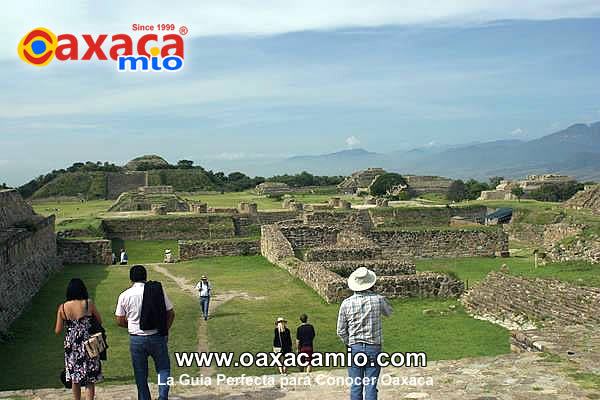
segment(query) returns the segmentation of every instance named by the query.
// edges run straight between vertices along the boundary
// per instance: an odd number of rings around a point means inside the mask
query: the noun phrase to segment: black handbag
[[[60,379],[65,388],[70,389],[72,388],[72,384],[71,381],[67,381],[66,376],[66,371],[64,368],[60,375]]]

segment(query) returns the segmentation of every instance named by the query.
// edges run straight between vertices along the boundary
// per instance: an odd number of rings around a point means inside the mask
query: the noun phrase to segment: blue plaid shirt
[[[337,325],[337,334],[347,346],[359,343],[378,345],[383,343],[381,323],[381,315],[388,316],[392,314],[392,308],[384,297],[371,291],[364,292],[356,292],[350,297],[345,299],[342,303],[339,311]]]

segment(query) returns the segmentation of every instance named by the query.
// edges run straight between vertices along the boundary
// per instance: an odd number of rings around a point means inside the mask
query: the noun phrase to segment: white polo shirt
[[[150,336],[158,333],[158,330],[147,330],[145,331],[140,329],[140,321],[144,290],[145,283],[141,282],[135,282],[132,287],[120,294],[117,305],[115,315],[121,317],[126,316],[128,323],[128,330],[129,334],[143,336]],[[169,311],[173,309],[173,305],[167,295],[163,288],[166,310]]]

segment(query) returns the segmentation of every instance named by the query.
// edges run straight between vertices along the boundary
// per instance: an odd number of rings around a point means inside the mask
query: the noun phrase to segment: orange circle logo
[[[35,66],[45,66],[51,61],[54,56],[57,45],[57,37],[49,30],[40,27],[32,30],[23,37],[18,46],[18,56],[24,61]]]

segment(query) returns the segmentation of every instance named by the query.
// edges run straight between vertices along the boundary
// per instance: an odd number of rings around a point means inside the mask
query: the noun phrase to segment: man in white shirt
[[[208,318],[208,314],[210,299],[212,288],[212,284],[208,281],[206,275],[202,275],[200,283],[199,281],[195,289],[199,291],[201,308],[204,316],[205,322]]]
[[[125,250],[126,249],[121,249],[120,258],[120,264],[123,265],[127,265],[128,261],[128,256]]]
[[[166,385],[159,386],[159,400],[168,400],[169,386],[165,384],[170,374],[170,362],[167,344],[168,337],[160,335],[157,330],[142,330],[140,326],[140,320],[147,274],[146,269],[140,265],[134,265],[130,271],[131,287],[120,294],[115,313],[117,324],[122,327],[127,328],[130,335],[130,349],[135,378],[138,392],[138,400],[151,400],[148,384],[148,357],[152,357],[160,382]],[[167,330],[171,327],[175,316],[173,305],[165,292],[163,290],[166,312],[166,322]]]

